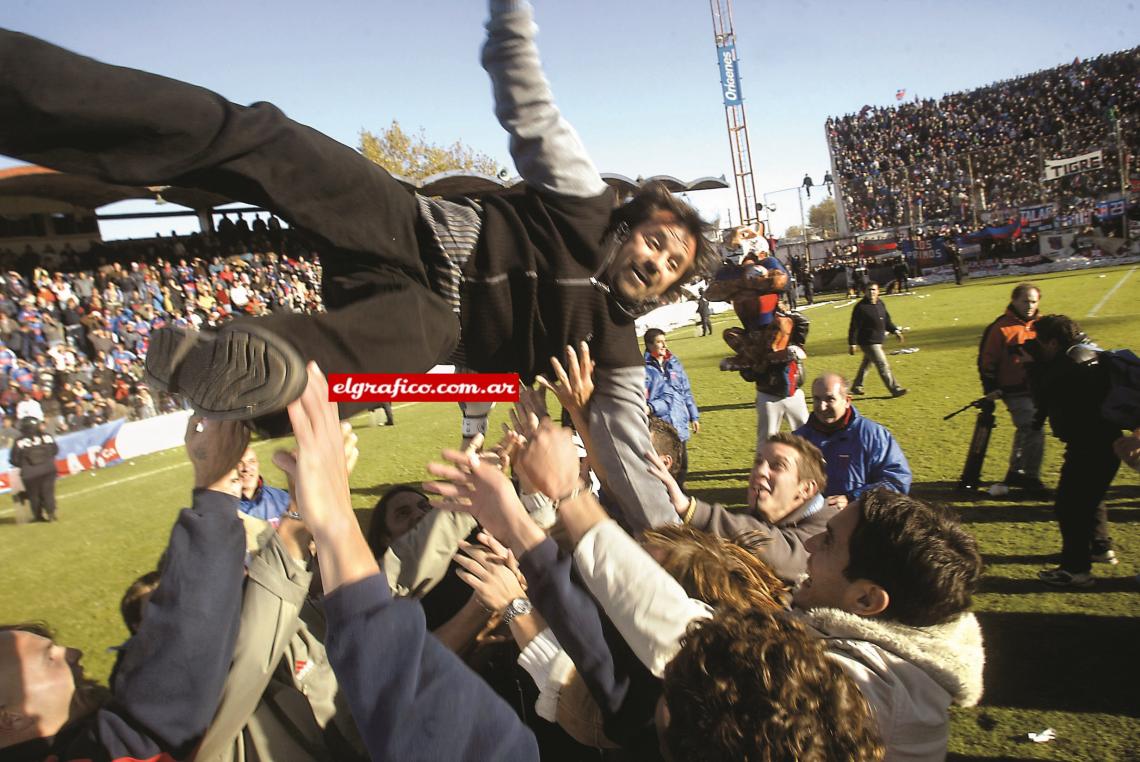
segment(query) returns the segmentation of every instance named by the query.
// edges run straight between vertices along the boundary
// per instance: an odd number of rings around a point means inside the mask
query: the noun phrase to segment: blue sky
[[[208,87],[237,102],[272,101],[292,117],[354,147],[360,128],[379,128],[396,118],[407,128],[425,127],[429,138],[446,144],[458,138],[509,166],[505,135],[492,116],[489,88],[478,58],[487,6],[477,0],[382,0],[269,0],[173,2],[158,0],[4,0],[0,24],[112,63],[141,68]],[[758,194],[799,184],[805,170],[819,182],[828,161],[822,126],[826,117],[856,111],[865,104],[891,104],[899,87],[912,95],[933,96],[1140,44],[1140,0],[1069,2],[944,2],[905,0],[767,2],[735,0],[735,28]],[[540,50],[559,105],[581,134],[599,169],[631,176],[665,173],[685,179],[732,173],[708,2],[702,0],[536,0]],[[732,190],[691,194],[690,199],[707,216],[737,214]],[[774,195],[776,232],[798,222],[794,192]],[[118,223],[104,227],[107,237],[138,236],[173,227],[168,220],[152,224]]]

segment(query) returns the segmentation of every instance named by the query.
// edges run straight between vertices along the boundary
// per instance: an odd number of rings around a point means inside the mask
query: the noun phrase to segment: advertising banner
[[[1045,175],[1044,180],[1049,181],[1086,171],[1098,170],[1104,168],[1102,150],[1092,152],[1068,158],[1049,160],[1045,160]]]
[[[720,70],[722,89],[722,94],[725,106],[734,106],[742,104],[742,95],[740,83],[739,66],[734,43],[725,41],[717,46],[718,61]]]
[[[1095,206],[1095,213],[1101,220],[1118,218],[1125,214],[1126,206],[1124,199],[1114,199],[1112,200],[1098,201]]]
[[[1049,204],[1021,207],[1019,211],[1022,231],[1024,233],[1034,233],[1044,230],[1051,230],[1054,226],[1054,219],[1056,215],[1056,204]]]

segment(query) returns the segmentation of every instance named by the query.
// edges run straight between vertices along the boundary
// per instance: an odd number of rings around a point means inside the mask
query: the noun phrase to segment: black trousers
[[[1101,503],[1119,468],[1120,461],[1111,448],[1113,440],[1108,438],[1067,444],[1056,494],[1055,509],[1062,538],[1061,568],[1077,574],[1091,570],[1091,555],[1094,542],[1100,544],[1108,542],[1106,513]]]
[[[106,181],[135,186],[169,185],[202,190],[262,207],[312,234],[320,247],[326,313],[315,315],[284,314],[252,319],[293,343],[307,360],[315,360],[326,373],[422,372],[448,357],[457,342],[459,323],[447,303],[431,290],[419,242],[426,232],[413,195],[386,172],[348,147],[290,119],[268,102],[239,107],[209,90],[136,70],[102,64],[24,35],[0,29],[0,153],[63,171],[96,176]],[[367,407],[342,408],[342,415]]]
[[[25,492],[29,501],[34,520],[39,521],[54,519],[56,514],[55,487],[57,476],[54,472],[48,475],[23,480]]]

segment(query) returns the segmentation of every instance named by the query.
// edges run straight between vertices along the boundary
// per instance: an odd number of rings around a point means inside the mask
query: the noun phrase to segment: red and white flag
[[[906,96],[906,88],[900,89],[896,91],[896,100],[899,101],[903,100]]]

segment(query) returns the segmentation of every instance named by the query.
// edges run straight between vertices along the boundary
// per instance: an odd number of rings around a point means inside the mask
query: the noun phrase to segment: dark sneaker
[[[896,398],[904,396],[908,393],[908,389],[900,387],[892,390],[892,397]]]
[[[198,413],[211,418],[245,420],[279,411],[301,395],[307,381],[305,362],[295,348],[284,339],[252,322],[243,322],[216,332],[199,332],[181,327],[163,327],[152,334],[146,358],[147,375],[162,389],[185,396]]]
[[[1055,587],[1088,588],[1093,586],[1095,580],[1090,573],[1075,573],[1059,568],[1040,571],[1037,576],[1045,583]]]
[[[853,395],[864,395],[865,393],[863,387],[853,387],[849,389],[849,393]]]

